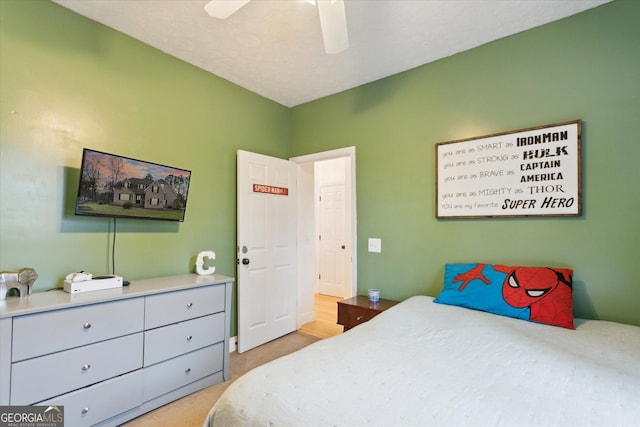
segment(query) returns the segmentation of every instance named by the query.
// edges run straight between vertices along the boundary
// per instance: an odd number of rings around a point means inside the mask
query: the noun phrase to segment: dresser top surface
[[[338,306],[356,306],[362,308],[367,308],[376,311],[383,311],[393,306],[394,305],[398,304],[398,301],[385,299],[379,299],[379,301],[373,302],[369,300],[367,296],[358,295],[344,300],[338,301]]]
[[[20,297],[8,297],[0,302],[0,318],[4,318],[56,309],[61,309],[81,306],[91,304],[152,295],[170,291],[182,290],[211,285],[220,285],[233,282],[233,278],[216,274],[199,276],[195,274],[179,275],[137,280],[131,281],[130,285],[111,289],[71,294],[59,289],[34,293],[30,296]]]

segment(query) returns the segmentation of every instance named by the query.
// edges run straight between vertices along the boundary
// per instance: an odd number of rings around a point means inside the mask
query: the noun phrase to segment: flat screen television
[[[84,148],[75,210],[76,215],[173,221],[184,221],[191,175],[189,170],[159,164]]]

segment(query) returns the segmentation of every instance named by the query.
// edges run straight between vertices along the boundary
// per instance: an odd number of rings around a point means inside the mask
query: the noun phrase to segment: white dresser
[[[127,287],[69,295],[61,290],[36,293],[24,298],[10,297],[0,302],[0,405],[64,405],[65,426],[110,426],[119,424],[186,395],[229,378],[229,339],[231,298],[233,278],[217,275],[202,276],[189,274],[134,281]]]

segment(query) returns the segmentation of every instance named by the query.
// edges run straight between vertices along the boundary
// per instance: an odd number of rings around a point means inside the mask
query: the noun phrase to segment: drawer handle
[[[356,320],[359,321],[361,320],[363,316],[360,316],[356,317]]]
[[[190,308],[194,305],[193,304],[192,302],[188,302],[186,306],[188,307],[186,308]]]
[[[187,341],[191,341],[193,339],[192,335],[189,335],[186,337]]]
[[[186,368],[185,370],[185,374],[186,372],[187,374],[191,372],[191,368]]]
[[[84,323],[83,328],[85,329],[89,329],[93,326],[91,324],[87,322],[88,323]]]
[[[84,407],[81,411],[81,414],[87,414],[89,412],[89,408],[88,407]]]
[[[85,371],[89,370],[91,367],[91,365],[90,364],[86,364],[82,366],[82,370]]]

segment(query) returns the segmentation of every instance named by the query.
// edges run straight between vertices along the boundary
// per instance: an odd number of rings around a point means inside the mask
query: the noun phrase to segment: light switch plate
[[[368,250],[369,252],[380,253],[381,251],[381,239],[379,238],[369,238],[368,241]]]

